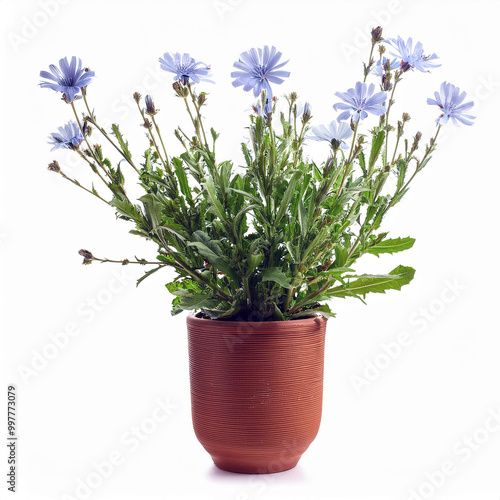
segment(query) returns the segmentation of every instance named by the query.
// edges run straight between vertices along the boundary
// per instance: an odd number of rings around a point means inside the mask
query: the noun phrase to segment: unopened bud
[[[382,39],[382,28],[379,26],[371,30],[372,43],[376,43],[381,41]]]
[[[78,253],[84,258],[83,263],[85,265],[91,264],[92,260],[93,260],[93,256],[91,252],[87,250],[83,249],[80,249]]]
[[[198,97],[198,105],[199,107],[203,106],[207,99],[207,94],[204,92],[202,92]]]
[[[177,81],[172,84],[174,90],[179,97],[184,98],[188,96],[189,95],[189,91],[188,87],[184,85],[181,82]]]
[[[146,114],[153,116],[157,113],[153,99],[150,95],[146,95],[145,99],[146,109]]]
[[[141,98],[141,94],[138,92],[134,92],[133,94],[133,98],[138,105],[139,103]]]
[[[61,170],[59,165],[57,161],[52,161],[48,166],[48,170],[50,171],[59,173]]]
[[[401,73],[402,73],[406,72],[412,68],[412,65],[409,63],[405,61],[401,61],[400,68]]]
[[[407,113],[405,112],[404,114],[403,112],[402,119],[404,123],[409,121],[411,120],[411,116]]]

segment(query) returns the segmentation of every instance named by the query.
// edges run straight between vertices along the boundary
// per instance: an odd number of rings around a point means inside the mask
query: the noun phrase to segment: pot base
[[[285,461],[278,459],[273,460],[261,460],[261,461],[254,459],[248,460],[235,458],[217,457],[212,457],[215,465],[220,469],[228,472],[246,474],[266,474],[283,472],[292,469],[297,465],[301,455]]]

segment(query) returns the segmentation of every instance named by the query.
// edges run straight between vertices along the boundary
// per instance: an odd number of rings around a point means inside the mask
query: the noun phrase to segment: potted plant
[[[404,131],[410,117],[406,112],[394,119],[395,89],[415,71],[427,71],[436,66],[437,55],[426,55],[420,43],[398,39],[383,40],[380,26],[371,31],[371,50],[360,81],[346,92],[337,92],[333,110],[340,112],[328,126],[313,126],[311,106],[292,92],[278,101],[274,89],[290,75],[279,51],[268,46],[242,53],[232,74],[233,85],[252,92],[255,98],[246,141],[242,142],[242,166],[218,157],[216,146],[220,134],[205,124],[202,113],[208,98],[201,85],[210,77],[210,68],[186,54],[166,54],[160,58],[161,67],[174,75],[173,91],[183,101],[192,124],[192,130],[175,129],[175,144],[181,152],[172,154],[175,146],[162,135],[153,97],[133,94],[148,141],[143,157],[133,155],[117,123],[108,130],[102,126],[90,104],[88,87],[95,75],[75,57],[41,72],[42,86],[62,93],[62,100],[70,106],[74,119],[49,137],[54,149],[71,149],[94,171],[98,185],[87,187],[68,175],[56,160],[47,167],[116,211],[118,218],[130,223],[132,233],[151,241],[157,247],[158,259],[104,259],[82,249],[83,263],[114,262],[124,265],[150,266],[137,282],[169,266],[177,276],[165,286],[173,295],[172,314],[191,311],[187,318],[193,422],[196,434],[219,468],[235,472],[262,473],[282,471],[294,466],[317,434],[321,418],[324,341],[330,299],[354,297],[364,301],[366,294],[398,290],[413,279],[414,269],[400,265],[384,275],[356,275],[355,262],[365,254],[395,253],[411,248],[415,240],[409,237],[390,238],[380,227],[386,213],[402,200],[415,176],[426,167],[437,144],[438,131],[450,120],[470,126],[474,118],[467,114],[472,105],[457,86],[444,82],[428,104],[440,107],[435,131],[424,147],[421,132],[407,139]],[[325,141],[325,159],[317,164],[303,153],[307,140]],[[145,193],[137,200],[129,199],[124,179],[131,174]],[[121,159],[113,165],[102,147],[92,139],[98,134]],[[371,115],[373,124],[368,130],[364,120]]]

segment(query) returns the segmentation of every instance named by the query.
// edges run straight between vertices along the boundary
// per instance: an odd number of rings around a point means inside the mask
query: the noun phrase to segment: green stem
[[[98,193],[91,190],[87,188],[82,185],[76,180],[69,177],[61,171],[59,171],[59,174],[65,179],[89,193],[95,196],[99,199],[101,200],[109,206],[109,202],[100,196]]]
[[[207,152],[210,152],[205,132],[202,119],[200,112],[200,106],[197,104],[190,84],[188,84],[188,87],[191,98],[197,114],[198,120],[199,125],[200,125],[203,136],[205,147],[207,150]]]
[[[151,116],[151,117],[157,133],[161,143],[165,156],[167,167],[168,172],[172,175],[173,174],[171,166],[165,146],[161,134],[160,129],[158,126],[154,117],[154,115]]]
[[[113,146],[127,162],[131,166],[133,167],[136,172],[140,175],[140,172],[135,165],[131,159],[127,157],[120,147],[112,140],[108,134],[103,128],[98,125],[92,112],[90,109],[86,96],[86,91],[83,95],[84,102],[90,117],[92,121],[92,125],[94,125],[99,131]]]

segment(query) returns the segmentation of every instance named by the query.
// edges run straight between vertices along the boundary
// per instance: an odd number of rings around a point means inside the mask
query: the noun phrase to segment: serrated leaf
[[[409,249],[413,246],[416,240],[410,237],[404,238],[387,239],[382,241],[370,247],[365,252],[378,256],[383,253],[389,253],[391,254]]]
[[[131,160],[131,154],[128,148],[128,142],[124,140],[124,139],[121,133],[117,124],[112,124],[112,129],[113,133],[117,139],[121,149],[125,156],[128,160]]]
[[[382,146],[384,142],[385,135],[385,131],[380,131],[375,137],[372,142],[372,146],[369,159],[368,170],[371,173],[380,153]]]
[[[262,281],[273,281],[285,288],[288,288],[290,285],[290,278],[287,277],[280,268],[276,267],[266,268],[262,273]]]
[[[399,266],[387,275],[371,276],[362,276],[358,279],[349,283],[347,286],[341,286],[328,290],[327,294],[331,297],[335,297],[344,298],[350,296],[360,295],[364,296],[368,293],[385,293],[385,291],[390,289],[399,290],[405,285],[411,282],[416,271],[410,267]]]
[[[192,200],[191,188],[190,190],[187,176],[183,167],[183,162],[178,158],[173,158],[172,161],[174,165],[174,168],[181,191],[188,200]]]

